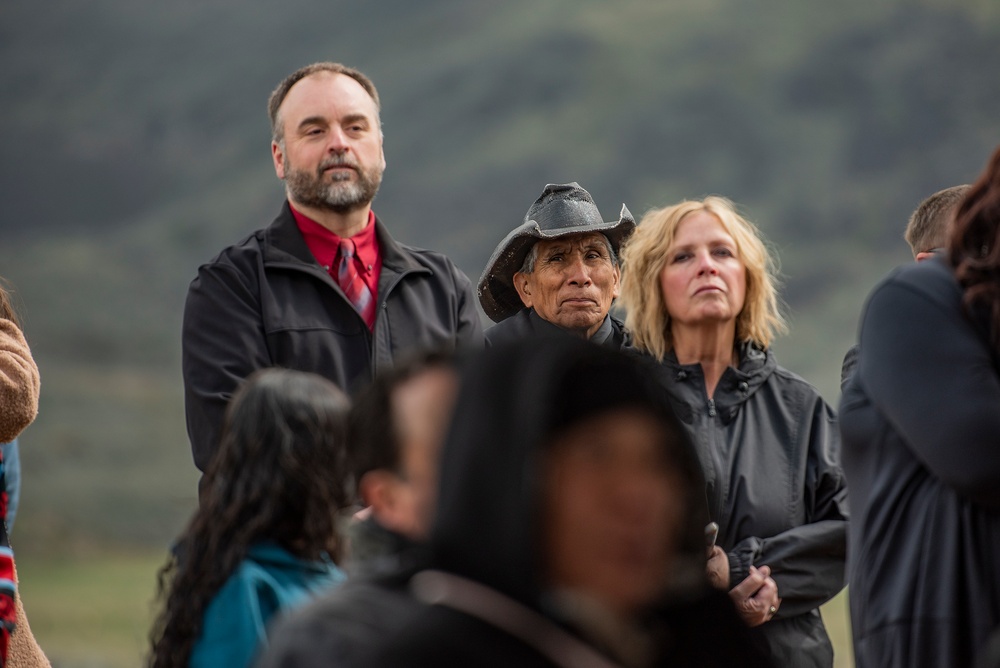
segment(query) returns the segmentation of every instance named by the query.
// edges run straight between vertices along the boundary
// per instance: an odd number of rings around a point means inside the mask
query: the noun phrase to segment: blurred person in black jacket
[[[348,568],[352,575],[395,570],[404,564],[411,549],[425,542],[430,529],[436,502],[440,450],[456,396],[458,379],[452,356],[443,350],[413,354],[378,378],[360,394],[351,415],[350,462],[359,500],[364,508],[347,527],[350,543]]]
[[[843,391],[840,407],[844,467],[851,493],[849,568],[850,608],[857,668],[914,668],[970,665],[1000,621],[1000,294],[1000,153],[999,149],[959,205],[945,252],[923,262],[897,268],[872,291],[863,310],[859,332],[860,354],[856,370]]]

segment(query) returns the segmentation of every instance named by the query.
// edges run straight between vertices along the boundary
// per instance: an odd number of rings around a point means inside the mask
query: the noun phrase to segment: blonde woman
[[[720,525],[717,542],[707,565],[710,581],[727,590],[747,624],[758,627],[776,666],[831,667],[834,652],[817,608],[841,590],[844,584],[847,516],[845,487],[837,456],[839,446],[834,412],[807,382],[777,365],[769,345],[785,324],[779,314],[772,260],[757,228],[738,214],[731,201],[717,196],[686,202],[648,212],[623,250],[622,300],[635,347],[657,360],[656,372],[696,446],[704,473],[711,518]]]

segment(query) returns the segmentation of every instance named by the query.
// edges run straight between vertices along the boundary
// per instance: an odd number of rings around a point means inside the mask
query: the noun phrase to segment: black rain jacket
[[[968,316],[961,303],[962,291],[947,263],[938,258],[895,270],[870,295],[861,318],[859,363],[842,396],[840,407],[845,469],[851,490],[850,567],[849,592],[857,668],[914,668],[973,665],[974,657],[984,647],[991,631],[1000,627],[1000,366],[988,342],[988,325]]]
[[[272,224],[228,248],[200,268],[189,289],[183,318],[182,357],[187,425],[196,466],[203,472],[217,448],[225,407],[239,383],[257,369],[275,366],[317,373],[352,394],[401,354],[420,347],[482,347],[482,329],[469,279],[443,254],[398,244],[376,217],[375,225],[382,256],[374,331],[370,330],[329,273],[318,264],[301,235],[287,201]]]
[[[711,518],[719,523],[718,545],[729,554],[731,587],[746,579],[750,566],[770,566],[782,603],[776,616],[759,627],[777,666],[800,668],[833,666],[833,650],[818,608],[844,587],[848,509],[845,482],[839,463],[839,435],[834,412],[808,382],[777,365],[771,352],[742,344],[739,369],[727,368],[719,382],[712,399],[708,399],[701,364],[680,365],[671,351],[659,368],[659,377],[670,396],[679,417],[689,430],[704,471]]]

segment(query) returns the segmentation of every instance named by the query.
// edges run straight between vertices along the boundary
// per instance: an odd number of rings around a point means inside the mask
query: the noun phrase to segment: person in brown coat
[[[33,421],[37,413],[40,384],[38,370],[34,362],[27,344],[14,316],[6,293],[0,286],[0,407],[0,442],[11,442],[25,427]]]
[[[0,442],[8,442],[17,437],[20,432],[32,422],[37,414],[40,388],[39,373],[27,343],[21,331],[7,292],[0,283]],[[19,596],[15,595],[15,625],[9,637],[5,664],[13,666],[49,666],[50,664],[32,634]],[[17,576],[11,560],[14,585],[16,589]],[[2,532],[2,543],[6,545],[6,526]]]

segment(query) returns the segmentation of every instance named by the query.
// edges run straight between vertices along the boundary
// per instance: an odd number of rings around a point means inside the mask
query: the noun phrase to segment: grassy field
[[[116,554],[70,560],[52,557],[18,559],[20,585],[24,603],[33,632],[55,668],[132,668],[141,665],[147,648],[147,636],[153,615],[152,605],[157,571],[166,555],[148,553],[144,554]],[[837,668],[853,668],[849,640],[849,627],[845,593],[841,594],[823,608],[823,616],[835,647]]]
[[[835,653],[834,668],[854,668],[854,663],[850,635],[850,624],[847,603],[847,593],[846,589],[820,609],[834,647]]]
[[[157,571],[165,559],[165,554],[116,554],[70,560],[56,557],[17,558],[20,592],[33,633],[55,668],[133,668],[142,665],[148,645],[147,636],[152,620]]]

